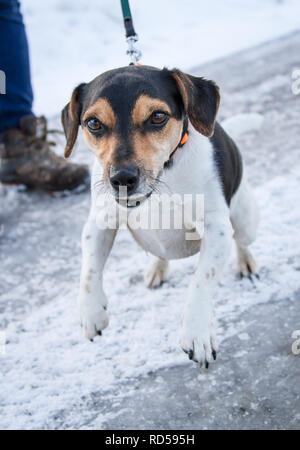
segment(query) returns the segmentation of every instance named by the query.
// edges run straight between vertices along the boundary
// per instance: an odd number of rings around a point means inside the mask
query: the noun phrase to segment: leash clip
[[[138,35],[136,34],[126,38],[126,40],[128,44],[128,49],[126,53],[128,55],[129,55],[131,61],[130,64],[132,65],[136,65],[139,60],[140,60],[142,56],[142,52],[138,49],[135,46],[135,44],[138,40]]]

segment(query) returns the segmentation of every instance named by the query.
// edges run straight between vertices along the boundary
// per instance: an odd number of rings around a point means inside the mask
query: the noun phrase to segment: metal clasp
[[[128,37],[126,40],[128,44],[128,49],[126,53],[129,55],[131,62],[131,64],[135,64],[134,65],[141,59],[142,53],[140,50],[135,47],[135,44],[138,40],[138,36],[136,33],[136,35]]]

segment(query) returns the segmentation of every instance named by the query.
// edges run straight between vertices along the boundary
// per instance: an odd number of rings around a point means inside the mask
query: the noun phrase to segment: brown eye
[[[166,113],[159,111],[157,111],[152,114],[150,119],[152,124],[156,125],[160,125],[164,123],[166,120],[168,116]]]
[[[102,131],[104,127],[103,126],[100,121],[96,118],[92,118],[88,120],[87,123],[88,128],[93,132],[94,131]]]

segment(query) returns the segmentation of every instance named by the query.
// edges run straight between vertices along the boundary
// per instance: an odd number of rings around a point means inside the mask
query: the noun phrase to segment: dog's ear
[[[213,81],[205,80],[204,78],[196,77],[186,74],[174,68],[171,73],[176,82],[178,88],[181,94],[184,107],[189,119],[196,130],[205,136],[210,137],[213,135],[215,122],[219,106],[220,100],[219,88]]]
[[[78,134],[78,130],[80,123],[80,118],[82,107],[82,93],[85,83],[82,83],[74,89],[71,98],[70,102],[66,105],[62,111],[61,116],[61,120],[66,138],[67,141],[64,154],[65,158],[68,158],[72,152]]]

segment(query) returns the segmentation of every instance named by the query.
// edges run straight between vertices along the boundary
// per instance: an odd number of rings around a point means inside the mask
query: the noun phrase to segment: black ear
[[[74,89],[71,98],[70,102],[66,105],[62,111],[61,115],[61,119],[65,135],[67,140],[64,154],[65,158],[68,158],[72,152],[77,136],[80,123],[80,118],[82,107],[82,97],[83,89],[86,83],[82,83]]]
[[[191,122],[195,129],[205,136],[210,137],[213,135],[215,122],[219,106],[220,100],[219,87],[212,81],[202,78],[189,75],[182,72],[175,68],[171,73],[177,84],[179,90],[181,94],[185,110]]]

